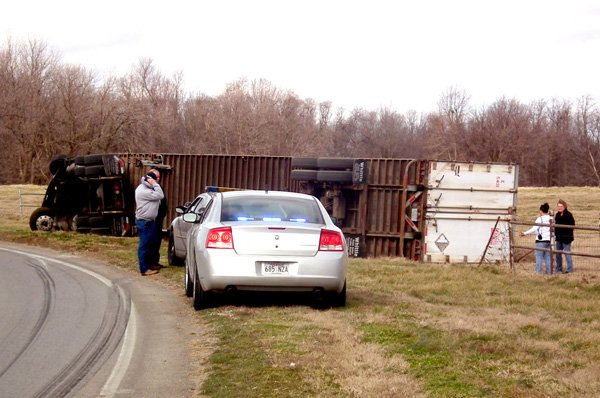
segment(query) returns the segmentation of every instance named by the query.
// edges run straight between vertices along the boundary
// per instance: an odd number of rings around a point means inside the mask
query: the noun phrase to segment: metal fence
[[[541,250],[550,253],[551,267],[551,273],[556,273],[556,256],[566,254],[564,251],[556,249],[555,240],[555,227],[573,229],[575,238],[571,245],[571,251],[569,254],[573,257],[574,269],[575,272],[585,272],[596,273],[600,272],[600,227],[592,226],[571,226],[550,223],[551,244],[549,249],[536,249],[533,242],[536,235],[521,236],[516,230],[524,231],[533,226],[547,227],[549,224],[541,224],[521,222],[511,222],[510,245],[510,265],[512,270],[518,264],[535,264],[535,250]],[[565,261],[563,255],[563,270],[565,267]]]
[[[0,215],[5,219],[18,220],[26,217],[28,218],[33,210],[41,206],[42,201],[45,191],[45,187],[24,184],[22,185],[14,185],[10,186],[4,185],[0,185]]]
[[[24,215],[24,208],[36,208],[40,207],[41,199],[44,195],[43,193],[23,192],[19,188],[18,192],[19,198],[18,206],[19,204],[19,214],[21,218],[25,215],[29,216],[30,210]]]

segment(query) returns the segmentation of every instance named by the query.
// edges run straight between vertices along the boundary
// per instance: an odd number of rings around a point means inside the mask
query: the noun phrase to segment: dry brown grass
[[[600,187],[551,187],[547,188],[539,187],[520,187],[518,195],[518,202],[517,221],[528,222],[534,220],[538,215],[539,206],[545,202],[549,204],[551,209],[556,210],[556,205],[559,199],[565,200],[569,205],[569,210],[573,213],[578,225],[598,226],[600,219]]]
[[[399,259],[363,259],[351,261],[348,279],[348,305],[345,309],[320,311],[304,305],[234,306],[226,305],[195,314],[211,324],[219,342],[209,364],[209,374],[201,391],[208,396],[354,397],[419,396],[442,397],[596,397],[600,388],[600,321],[598,315],[600,304],[600,275],[573,274],[542,277],[533,273],[530,267],[519,267],[513,272],[506,267],[477,267],[457,265],[416,264]],[[600,188],[521,188],[519,192],[519,219],[530,221],[543,201],[554,204],[560,196],[568,201],[579,225],[597,222],[597,212],[600,207]],[[76,234],[56,234],[56,239],[44,241],[55,247],[77,251],[82,244]],[[118,249],[117,238],[85,236],[99,246]],[[41,234],[22,232],[20,236],[6,233],[5,237],[39,243]],[[27,229],[26,219],[18,217],[8,223],[22,231]],[[171,275],[179,285],[181,274]],[[0,233],[14,227],[4,224]],[[123,248],[132,252],[134,244]],[[176,294],[183,295],[178,284]],[[5,192],[0,190],[0,203]],[[98,252],[86,252],[94,257]]]
[[[3,219],[18,220],[28,219],[30,214],[35,208],[40,207],[45,193],[46,187],[37,185],[23,185],[0,185],[0,215]],[[21,197],[20,193],[24,194]]]

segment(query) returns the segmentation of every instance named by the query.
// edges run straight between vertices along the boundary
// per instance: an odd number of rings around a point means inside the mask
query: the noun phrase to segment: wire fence
[[[550,253],[551,267],[551,273],[556,273],[556,257],[560,254],[563,258],[563,271],[566,267],[566,262],[564,256],[565,252],[561,250],[557,250],[554,237],[556,227],[573,229],[575,239],[571,245],[571,254],[573,261],[573,266],[574,272],[592,273],[596,274],[600,273],[600,226],[572,226],[555,224],[551,223],[550,229],[551,239],[550,249],[535,249],[535,235],[520,236],[516,231],[518,229],[523,231],[533,226],[548,227],[548,224],[542,224],[511,221],[510,246],[510,265],[512,269],[519,264],[535,267],[535,250],[541,250]]]

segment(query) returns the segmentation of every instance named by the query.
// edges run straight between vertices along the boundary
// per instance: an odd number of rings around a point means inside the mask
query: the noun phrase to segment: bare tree
[[[585,96],[578,101],[575,122],[575,130],[576,134],[575,145],[581,152],[578,156],[572,158],[582,165],[582,169],[588,172],[581,174],[589,175],[593,178],[595,185],[600,186],[600,113],[596,107],[591,97]]]
[[[118,80],[118,94],[123,108],[127,113],[126,122],[123,126],[131,140],[137,144],[137,151],[163,151],[169,149],[179,148],[179,143],[177,139],[183,129],[183,123],[181,119],[181,112],[184,100],[181,85],[181,74],[176,74],[174,78],[167,78],[156,69],[151,59],[141,59],[133,72]]]
[[[456,160],[460,158],[462,153],[462,148],[465,136],[467,119],[469,108],[469,97],[465,91],[461,91],[456,88],[449,88],[441,97],[438,103],[438,113],[430,116],[428,123],[429,128],[427,134],[426,144],[428,152],[433,158],[440,159]]]
[[[523,156],[527,153],[526,149],[528,145],[529,113],[528,108],[513,99],[500,99],[487,108],[479,112],[474,112],[469,124],[467,139],[463,142],[466,150],[467,159],[476,159],[480,161],[516,163],[526,161]]]
[[[15,144],[9,150],[13,154],[9,157],[15,160],[20,181],[31,183],[38,182],[45,178],[39,175],[39,170],[47,170],[40,166],[48,160],[48,141],[52,138],[46,133],[52,124],[52,110],[55,106],[52,102],[51,78],[57,66],[58,58],[56,54],[52,52],[44,42],[31,40],[26,43],[14,45],[10,40],[0,56],[0,80],[2,85],[3,97],[1,107],[0,119],[2,134]]]

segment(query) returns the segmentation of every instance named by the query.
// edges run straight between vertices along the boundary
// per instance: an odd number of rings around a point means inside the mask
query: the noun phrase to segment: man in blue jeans
[[[144,276],[152,275],[158,273],[158,270],[151,270],[150,267],[152,260],[152,252],[154,245],[154,241],[156,228],[155,223],[160,203],[164,196],[162,189],[159,184],[160,175],[159,171],[155,169],[151,169],[146,176],[142,177],[141,181],[135,191],[136,209],[136,225],[139,237],[138,257],[140,273]]]

